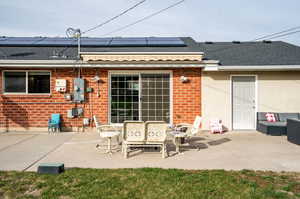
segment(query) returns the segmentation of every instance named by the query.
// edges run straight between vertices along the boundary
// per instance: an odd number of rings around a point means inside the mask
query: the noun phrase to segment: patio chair
[[[193,137],[199,132],[201,123],[202,121],[202,117],[198,116],[196,116],[196,117],[193,124],[183,123],[177,124],[174,128],[175,131],[172,131],[171,134],[174,138],[174,140],[173,140],[176,147],[176,152],[179,153],[180,153],[180,149],[179,148],[181,144],[183,144],[189,139]],[[200,150],[200,148],[197,149]]]
[[[60,114],[52,114],[48,121],[48,130],[49,134],[51,132],[59,132],[61,131],[61,127]]]
[[[209,123],[211,133],[224,133],[224,129],[223,127],[222,120],[218,119],[212,119],[214,120],[210,120],[210,125]]]
[[[199,132],[201,123],[202,121],[202,117],[198,116],[196,116],[196,117],[193,124],[185,123],[181,123],[176,125],[175,128],[178,131],[184,131],[187,135],[187,137],[191,137],[196,135]]]
[[[145,123],[146,133],[146,143],[145,143],[147,147],[159,147],[161,148],[162,158],[164,158],[169,155],[168,154],[166,144],[167,133],[168,125],[166,122],[162,121],[148,121]]]
[[[117,143],[119,143],[119,137],[120,133],[119,128],[118,130],[115,126],[109,125],[100,125],[100,124],[96,116],[94,114],[93,118],[96,128],[97,131],[102,138],[107,139],[108,143],[109,144],[103,146],[107,146],[107,151],[105,153],[113,154],[112,153],[113,151],[111,142],[112,140],[112,138],[116,137],[117,139]],[[100,145],[98,144],[97,143],[96,148],[100,148]]]
[[[122,152],[123,153],[125,158],[128,158],[128,153],[129,153],[128,149],[129,149],[132,147],[141,147],[145,146],[145,123],[141,121],[124,121],[123,132]]]

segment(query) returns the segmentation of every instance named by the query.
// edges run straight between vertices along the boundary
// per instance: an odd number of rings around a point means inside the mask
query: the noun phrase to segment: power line
[[[89,29],[81,33],[81,34],[85,34],[86,33],[94,30],[120,17],[130,11],[137,7],[143,3],[147,1],[145,0],[143,0],[141,1],[129,8],[117,15],[100,24]],[[49,37],[43,37],[39,40],[33,41],[31,45],[33,45],[43,41]],[[59,54],[63,53],[63,52],[69,48],[69,47],[70,46],[66,47],[60,51],[59,50]],[[71,42],[76,42],[76,40],[75,40]],[[3,51],[2,53],[4,54]]]
[[[182,0],[177,2],[173,4],[172,4],[169,6],[156,12],[149,15],[145,17],[143,17],[143,18],[132,23],[117,29],[117,30],[112,31],[106,34],[105,35],[111,34],[111,33],[120,31],[124,29],[134,25],[143,21],[159,14],[163,12],[180,4],[184,2],[186,0]],[[70,48],[68,47],[67,47],[63,49],[58,53],[62,53],[64,52],[68,49]],[[104,35],[100,35],[103,36],[104,36]],[[86,30],[85,32],[87,32]]]
[[[130,11],[134,9],[146,1],[147,0],[143,0],[141,1],[129,8],[117,15],[98,25],[91,28],[87,30],[82,32],[81,34],[85,34],[86,33],[94,30],[105,25],[114,20],[125,14]],[[64,53],[66,50],[70,48],[70,46],[68,46],[66,47],[60,51],[59,52],[58,54]]]
[[[142,4],[147,0],[143,0],[139,2],[133,6],[129,8],[117,15],[98,25],[95,26],[87,30],[82,32],[82,34],[84,34],[88,32],[92,31],[110,22],[116,19],[130,11]]]
[[[296,26],[298,27],[295,27],[285,30],[275,33],[271,34],[255,39],[247,41],[244,42],[253,42],[263,39],[273,39],[282,37],[298,33],[300,33],[300,30],[291,32],[291,30],[295,30],[300,28],[300,26]],[[240,45],[236,45],[236,46],[225,47],[213,50],[209,50],[205,52],[214,53],[220,51],[236,48],[240,48],[241,47]],[[279,34],[281,33],[286,33],[284,34]]]
[[[282,37],[294,34],[299,33],[300,33],[300,30],[296,31],[290,32],[284,34],[273,36],[275,37],[273,37],[267,39],[273,39]]]
[[[128,28],[141,22],[157,15],[163,12],[180,4],[184,2],[186,0],[183,0],[179,1],[165,8],[153,13],[134,22],[121,27],[105,34],[101,35],[102,36],[106,36],[116,32],[118,32],[124,29]]]
[[[296,27],[291,28],[278,32],[271,34],[261,37],[251,40],[254,41],[265,39],[269,37],[270,37],[280,34],[292,31],[300,28],[300,26],[296,26]]]

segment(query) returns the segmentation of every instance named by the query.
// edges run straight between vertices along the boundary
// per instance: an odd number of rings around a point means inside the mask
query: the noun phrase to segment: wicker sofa
[[[292,143],[299,145],[300,145],[300,120],[296,119],[287,119],[287,140]]]
[[[258,112],[257,115],[257,131],[264,133],[268,135],[276,136],[287,135],[287,120],[289,119],[293,119],[300,120],[300,114],[298,113],[272,113],[275,115],[276,121],[277,122],[268,122],[265,116],[267,112]]]

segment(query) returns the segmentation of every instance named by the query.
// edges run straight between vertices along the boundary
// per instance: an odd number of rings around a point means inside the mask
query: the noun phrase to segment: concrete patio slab
[[[269,136],[256,132],[231,132],[221,135],[217,134],[213,135],[206,133],[199,134],[199,137],[193,138],[190,142],[194,147],[188,146],[184,147],[184,154],[175,154],[175,148],[170,141],[168,149],[171,156],[163,160],[160,153],[156,152],[137,152],[131,155],[128,159],[124,159],[120,151],[111,155],[107,154],[102,154],[100,150],[96,149],[96,144],[106,144],[105,140],[102,140],[97,133],[79,133],[54,135],[40,135],[31,138],[17,145],[8,148],[0,152],[0,169],[21,170],[26,169],[32,171],[36,171],[39,163],[58,162],[65,163],[65,167],[102,168],[128,168],[151,167],[169,168],[192,169],[215,169],[238,170],[244,169],[261,170],[286,171],[300,171],[300,146],[292,144],[287,141],[285,136],[275,137]],[[0,143],[5,140],[0,138]],[[200,148],[199,152],[196,148]]]
[[[24,134],[17,133],[17,134],[10,133],[8,134],[0,134],[0,141],[1,145],[0,146],[4,146],[4,148],[0,149],[0,170],[25,170],[30,167],[36,162],[43,158],[50,152],[58,147],[71,138],[73,134],[50,135],[46,134],[32,134],[28,133]],[[15,139],[15,142],[12,141]]]

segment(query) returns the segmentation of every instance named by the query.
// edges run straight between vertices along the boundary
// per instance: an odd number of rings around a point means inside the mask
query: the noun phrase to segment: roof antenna
[[[75,29],[70,27],[70,28],[67,29],[66,32],[67,37],[69,38],[74,37],[72,38],[77,38],[78,44],[78,59],[80,59],[80,45],[81,41],[79,40],[81,40],[81,36],[82,34],[80,29]]]

